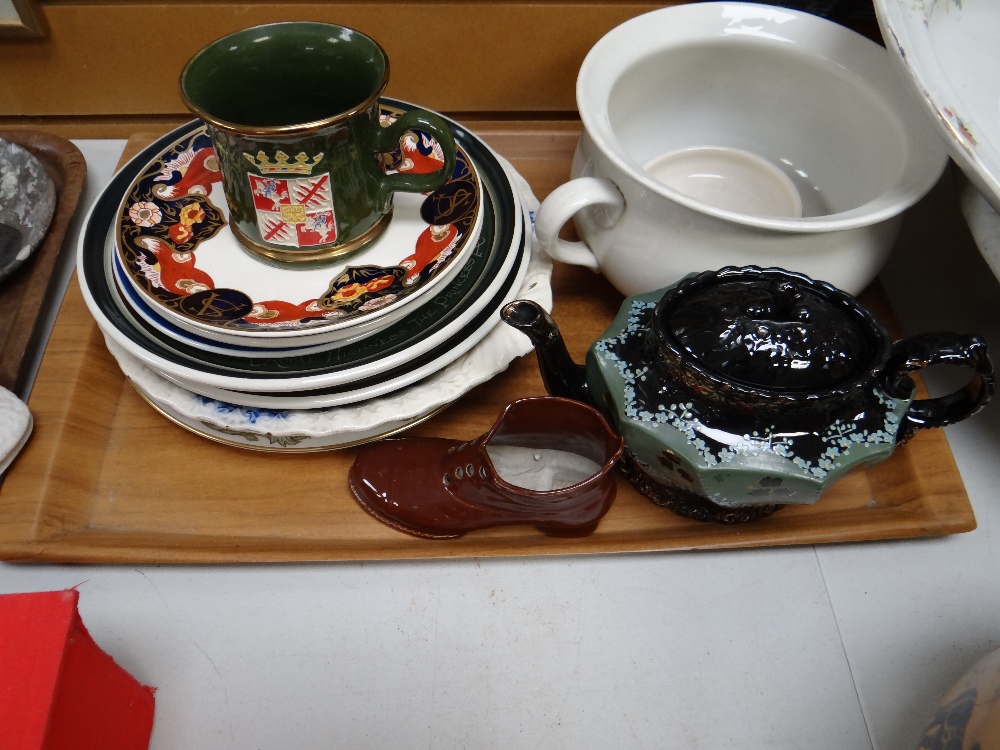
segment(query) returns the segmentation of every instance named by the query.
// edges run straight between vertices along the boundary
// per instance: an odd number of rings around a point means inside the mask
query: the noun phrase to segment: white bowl
[[[915,98],[923,105],[925,118],[935,125],[951,156],[996,210],[1000,211],[1000,81],[995,72],[1000,34],[1000,4],[984,0],[963,3],[957,0],[917,2],[910,0],[875,0],[875,10],[885,41]]]
[[[350,363],[335,358],[319,363],[301,361],[298,355],[288,358],[230,358],[226,361],[145,328],[113,299],[106,234],[116,219],[109,220],[110,207],[117,206],[135,170],[147,162],[148,151],[138,156],[119,172],[92,207],[81,236],[77,257],[83,296],[102,333],[154,371],[176,381],[215,390],[262,394],[288,394],[314,390],[317,397],[329,396],[344,404],[343,393],[350,390],[351,398],[370,398],[376,391],[358,391],[362,384],[390,383],[400,388],[429,373],[419,367],[431,358],[439,369],[459,357],[489,332],[479,321],[486,315],[499,322],[498,309],[515,294],[527,268],[522,261],[532,251],[524,233],[531,229],[526,206],[522,203],[523,179],[474,135],[462,131],[467,143],[485,163],[477,168],[490,172],[489,184],[504,220],[504,229],[495,228],[491,244],[480,243],[490,262],[490,273],[482,273],[461,307],[450,308],[431,326],[420,328],[421,315],[409,324],[406,341],[385,340],[380,343],[368,338]],[[149,149],[159,149],[159,141]]]
[[[538,238],[555,258],[600,269],[623,294],[632,295],[664,287],[690,273],[730,265],[776,266],[805,273],[856,294],[872,280],[886,259],[896,235],[900,214],[935,184],[946,162],[944,148],[899,78],[885,49],[837,24],[806,13],[753,4],[701,3],[664,8],[635,18],[612,30],[593,47],[581,67],[576,96],[585,131],[573,163],[572,180],[545,199],[537,218]],[[758,176],[780,194],[790,181],[800,195],[802,215],[758,215],[711,203],[711,193],[694,198],[661,181],[645,167],[669,152],[706,148],[725,149],[742,156],[744,166],[764,160]],[[582,243],[558,240],[559,228],[574,215]]]

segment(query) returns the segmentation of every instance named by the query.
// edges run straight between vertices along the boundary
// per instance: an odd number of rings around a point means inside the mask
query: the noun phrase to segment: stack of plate
[[[527,338],[499,323],[499,309],[510,299],[526,296],[551,307],[550,262],[532,249],[530,216],[537,204],[524,181],[480,140],[453,123],[459,153],[454,174],[446,184],[427,196],[397,193],[390,226],[378,241],[334,265],[306,269],[269,266],[243,250],[226,225],[228,212],[205,125],[197,120],[165,135],[129,162],[114,178],[91,209],[79,248],[78,268],[85,299],[123,371],[147,400],[167,417],[204,436],[245,447],[284,450],[327,449],[385,436],[425,419],[529,350]],[[433,156],[433,146],[415,138],[384,158],[387,167],[403,171]],[[383,99],[381,116],[389,121],[407,109],[407,104]]]

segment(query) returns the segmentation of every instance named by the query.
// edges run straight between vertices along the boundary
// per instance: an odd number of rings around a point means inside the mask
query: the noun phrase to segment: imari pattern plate
[[[127,280],[158,314],[182,328],[221,341],[315,337],[332,341],[382,329],[429,298],[462,268],[481,231],[483,207],[479,174],[467,153],[459,146],[455,170],[449,182],[428,195],[396,193],[392,218],[382,236],[370,246],[331,264],[311,268],[270,266],[243,249],[227,225],[228,209],[223,192],[218,162],[204,125],[196,122],[178,132],[178,137],[144,167],[122,199],[115,247]],[[386,171],[428,172],[441,163],[439,145],[421,132],[407,132],[395,153],[381,155]],[[259,190],[262,202],[268,196],[300,196],[306,202],[322,199],[322,189],[305,179],[269,179]],[[406,110],[386,103],[381,108],[381,120],[387,125]]]

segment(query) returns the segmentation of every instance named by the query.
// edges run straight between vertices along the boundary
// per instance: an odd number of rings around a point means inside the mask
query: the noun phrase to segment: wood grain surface
[[[121,117],[186,113],[177,93],[178,76],[187,60],[208,43],[226,34],[258,24],[296,20],[316,20],[350,26],[372,36],[385,48],[392,66],[387,96],[408,100],[439,111],[490,111],[576,112],[575,79],[582,60],[596,41],[612,28],[637,15],[671,3],[587,2],[440,2],[436,1],[386,2],[102,2],[84,1],[47,3],[43,9],[50,34],[40,41],[0,43],[0,115],[40,116],[77,115]]]
[[[216,444],[185,431],[159,416],[130,386],[107,351],[74,280],[65,299],[29,404],[37,421],[34,436],[9,473],[0,493],[0,559],[96,562],[245,562],[569,554],[745,547],[881,539],[958,533],[976,528],[974,516],[943,431],[924,431],[880,466],[846,476],[814,505],[787,507],[771,517],[740,526],[706,524],[682,518],[647,501],[622,479],[614,506],[593,535],[580,539],[551,539],[532,528],[516,527],[472,533],[458,540],[428,541],[399,533],[373,520],[353,501],[345,477],[358,449],[309,454],[264,454]],[[515,398],[544,394],[534,357],[529,354],[431,420],[407,433],[469,439],[486,431],[504,405]],[[602,278],[586,269],[557,265],[553,278],[554,312],[570,351],[579,360],[613,317],[623,299]],[[480,134],[513,162],[541,197],[567,178],[576,132],[494,132],[485,127]],[[888,315],[878,289],[869,291],[864,301]],[[131,154],[151,139],[144,134],[129,141]]]
[[[688,0],[670,0],[661,3],[588,0],[531,0],[523,3],[494,0],[372,0],[368,2],[329,2],[286,0],[268,3],[215,0],[208,2],[148,0],[40,0],[39,9],[49,30],[43,39],[0,39],[0,128],[30,128],[76,138],[126,137],[142,129],[166,130],[181,123],[188,114],[177,96],[177,78],[186,60],[205,44],[230,32],[261,23],[290,20],[316,20],[350,25],[374,36],[386,49],[391,59],[392,75],[388,95],[457,116],[470,123],[473,118],[538,120],[576,117],[575,84],[580,65],[592,45],[612,28],[640,14]],[[837,21],[879,42],[881,37],[874,15],[855,12],[861,3],[825,3]]]

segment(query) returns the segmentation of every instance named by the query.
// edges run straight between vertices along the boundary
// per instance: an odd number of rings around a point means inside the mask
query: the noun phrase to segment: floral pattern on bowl
[[[876,15],[887,47],[937,127],[951,155],[970,179],[996,209],[1000,211],[1000,114],[996,105],[1000,98],[1000,85],[996,76],[987,73],[995,67],[997,38],[1000,34],[1000,5],[989,0],[875,0]]]

